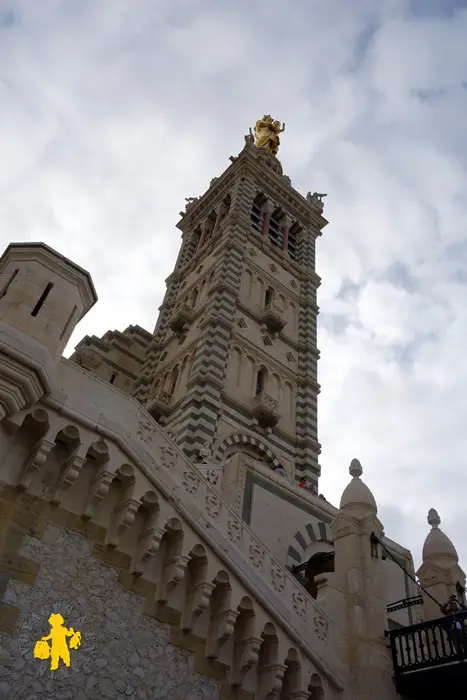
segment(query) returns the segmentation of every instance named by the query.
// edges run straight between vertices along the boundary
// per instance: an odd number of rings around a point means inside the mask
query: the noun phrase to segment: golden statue
[[[281,127],[280,122],[272,119],[271,115],[265,115],[262,119],[258,120],[255,125],[255,145],[259,148],[264,148],[270,151],[273,155],[277,154],[280,143],[279,134],[285,130],[285,123]]]

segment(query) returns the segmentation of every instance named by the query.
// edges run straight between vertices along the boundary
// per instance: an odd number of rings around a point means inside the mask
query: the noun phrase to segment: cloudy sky
[[[337,502],[348,479],[348,464],[353,456],[362,460],[366,481],[375,493],[387,534],[412,548],[417,562],[427,530],[426,513],[436,506],[467,567],[466,513],[467,481],[467,244],[467,119],[467,2],[463,0],[245,0],[40,0],[0,0],[0,233],[2,246],[17,240],[43,240],[92,272],[100,301],[78,327],[66,354],[82,336],[138,323],[151,331],[181,239],[175,224],[186,197],[200,195],[243,146],[243,135],[265,111],[287,124],[279,156],[297,190],[327,192],[325,214],[330,223],[318,243],[318,271],[323,281],[320,291],[320,439],[323,445],[321,490],[330,501]]]

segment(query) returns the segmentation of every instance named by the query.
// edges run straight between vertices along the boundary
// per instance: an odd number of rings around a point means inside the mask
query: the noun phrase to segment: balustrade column
[[[263,207],[264,216],[263,223],[263,235],[267,240],[269,231],[270,220],[273,210],[273,204],[268,200]]]

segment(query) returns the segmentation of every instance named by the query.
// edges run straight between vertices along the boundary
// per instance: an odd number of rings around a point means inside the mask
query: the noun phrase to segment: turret
[[[52,391],[57,366],[69,339],[75,327],[98,299],[89,273],[43,243],[13,243],[8,246],[0,259],[0,420],[35,403],[46,394]]]
[[[392,666],[385,636],[387,617],[384,585],[383,564],[379,547],[374,543],[383,538],[383,527],[377,516],[377,507],[374,496],[366,484],[361,479],[362,467],[358,459],[353,459],[349,469],[352,478],[342,494],[339,512],[331,525],[335,550],[335,572],[315,578],[318,585],[318,601],[333,616],[346,622],[342,632],[343,638],[336,646],[341,649],[341,659],[344,666],[352,669],[349,679],[349,697],[365,700],[391,700],[397,696],[391,679]]]
[[[424,543],[422,554],[423,559],[422,564],[417,574],[421,584],[429,595],[424,594],[424,616],[426,620],[438,618],[442,615],[440,605],[446,604],[450,596],[454,595],[463,603],[466,575],[459,565],[458,560],[458,555],[453,543],[439,527],[441,520],[435,509],[430,509],[427,519],[431,529]]]

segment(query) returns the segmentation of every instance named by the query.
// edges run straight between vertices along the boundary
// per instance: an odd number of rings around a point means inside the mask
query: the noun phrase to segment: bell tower
[[[255,450],[270,467],[282,466],[293,481],[304,477],[313,491],[317,488],[320,446],[317,437],[317,399],[320,387],[317,381],[317,290],[321,281],[315,271],[315,242],[327,222],[322,215],[322,194],[302,196],[291,185],[276,155],[283,128],[267,114],[245,138],[245,147],[221,176],[213,179],[207,192],[199,198],[189,198],[177,227],[182,231],[182,243],[173,273],[167,278],[167,290],[134,394],[172,435],[190,457],[196,460],[200,450],[220,461],[237,449]]]

